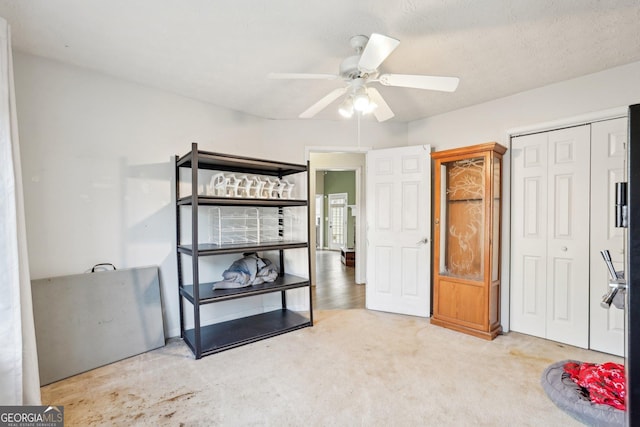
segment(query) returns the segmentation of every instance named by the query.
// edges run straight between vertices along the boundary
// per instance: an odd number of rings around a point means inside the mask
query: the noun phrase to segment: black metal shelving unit
[[[207,355],[313,325],[312,295],[310,279],[289,274],[284,271],[285,250],[307,247],[307,270],[310,278],[309,226],[307,224],[307,241],[286,240],[259,244],[224,244],[198,243],[198,226],[199,206],[275,207],[281,211],[289,207],[307,207],[306,217],[308,221],[308,200],[219,197],[198,195],[198,170],[202,169],[215,171],[245,173],[279,177],[307,172],[307,166],[295,164],[228,155],[198,150],[197,144],[193,142],[191,151],[182,157],[176,157],[176,194],[177,252],[181,336],[193,352],[196,359]],[[200,283],[198,258],[235,253],[271,251],[279,250],[280,266],[280,275],[274,282],[234,289],[212,289],[212,283]],[[201,305],[265,294],[280,292],[282,304],[280,309],[210,325],[201,325],[200,310]],[[309,316],[287,309],[286,291],[306,287],[309,295]],[[191,206],[191,244],[181,244],[181,207]],[[191,169],[191,196],[180,197],[180,168]],[[185,284],[182,269],[182,256],[191,257],[192,284]],[[186,330],[183,301],[190,303],[193,308],[193,328]]]

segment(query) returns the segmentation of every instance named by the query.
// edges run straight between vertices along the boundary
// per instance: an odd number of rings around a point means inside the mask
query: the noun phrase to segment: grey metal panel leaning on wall
[[[33,306],[41,385],[45,385],[119,360],[163,346],[165,341],[157,266],[90,273],[32,280]]]

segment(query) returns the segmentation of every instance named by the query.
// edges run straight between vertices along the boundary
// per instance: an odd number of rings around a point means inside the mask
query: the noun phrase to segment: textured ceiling
[[[204,0],[0,0],[0,14],[11,23],[14,50],[46,57],[170,91],[267,119],[292,119],[329,92],[343,84],[339,81],[291,81],[266,79],[268,72],[337,73],[341,60],[354,53],[348,42],[352,35],[377,32],[399,39],[402,43],[384,62],[381,71],[390,73],[458,76],[462,81],[454,94],[375,85],[397,116],[391,120],[407,122],[553,83],[640,60],[640,0],[400,0],[347,1],[255,0],[218,1]],[[337,101],[314,118],[338,121]]]

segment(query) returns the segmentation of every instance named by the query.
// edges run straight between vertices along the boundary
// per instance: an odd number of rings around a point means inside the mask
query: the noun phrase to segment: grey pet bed
[[[590,426],[601,426],[612,427],[623,426],[625,422],[625,412],[607,405],[592,403],[580,386],[573,382],[569,376],[564,370],[564,365],[569,362],[581,363],[573,360],[564,360],[553,364],[546,368],[543,373],[541,379],[541,384],[547,395],[554,403],[554,404],[577,420]]]

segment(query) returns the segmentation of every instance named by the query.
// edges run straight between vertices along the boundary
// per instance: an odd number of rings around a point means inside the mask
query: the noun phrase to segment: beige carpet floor
[[[362,310],[315,311],[316,322],[314,326],[196,360],[182,340],[171,340],[167,346],[43,387],[42,392],[43,404],[65,405],[65,426],[181,425],[188,426],[260,426],[565,426],[582,425],[555,407],[546,396],[539,383],[542,371],[551,363],[566,359],[600,362],[609,360],[621,362],[620,358],[568,346],[512,332],[490,342],[431,325],[427,319]]]

